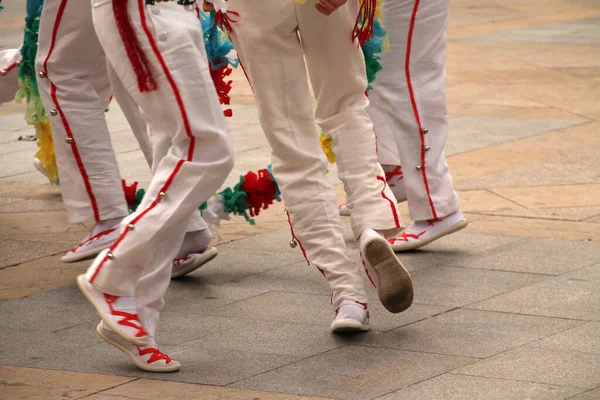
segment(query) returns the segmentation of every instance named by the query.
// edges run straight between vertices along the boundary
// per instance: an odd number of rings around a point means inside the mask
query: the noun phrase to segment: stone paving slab
[[[579,397],[571,397],[585,389],[555,385],[548,385],[504,379],[494,379],[449,373],[431,379],[411,386],[377,399],[382,400],[428,399],[435,400],[494,400],[552,400],[579,399]]]
[[[536,342],[533,346],[575,352],[596,354],[600,354],[600,323],[592,322],[583,324]]]
[[[600,244],[589,242],[580,242],[560,241],[552,239],[529,239],[512,243],[457,261],[451,261],[450,265],[483,269],[554,275],[559,275],[591,265],[600,263]]]
[[[455,370],[456,373],[494,378],[525,381],[553,385],[570,386],[585,389],[592,389],[600,386],[600,356],[595,354],[582,353],[535,347],[534,345],[527,345]]]
[[[50,400],[67,398],[72,399],[79,399],[101,391],[115,387],[134,380],[135,378],[112,376],[97,374],[76,374],[59,371],[43,370],[28,368],[17,368],[0,366],[0,396],[5,399]]]
[[[493,34],[480,36],[470,37],[469,40],[484,42],[510,42],[545,43],[566,44],[589,45],[600,45],[600,18],[591,18],[576,21],[572,21],[546,25],[542,25],[530,28],[520,29]]]
[[[575,279],[564,277],[557,277],[501,295],[492,298],[470,306],[469,308],[494,311],[563,318],[578,319],[592,321],[600,321],[600,293],[597,289],[598,282],[589,280]]]
[[[132,377],[122,377],[107,375],[46,370],[29,368],[11,367],[0,367],[0,395],[2,399],[19,400],[23,399],[32,400],[61,400],[66,398],[73,399],[114,400],[146,400],[150,398],[159,398],[165,400],[258,400],[328,400],[323,398],[288,395],[279,393],[270,393],[204,385],[200,386],[182,383],[157,381]]]
[[[305,263],[299,250],[288,247],[290,236],[283,204],[272,205],[251,227],[240,217],[224,223],[218,232],[220,257],[202,269],[170,285],[159,329],[160,348],[184,363],[180,373],[162,375],[139,372],[124,355],[101,340],[94,331],[98,318],[72,282],[90,263],[61,264],[53,253],[71,246],[87,233],[90,224],[68,225],[59,194],[31,164],[36,144],[16,139],[34,132],[23,120],[24,105],[9,103],[0,107],[0,247],[15,265],[0,270],[0,335],[1,364],[13,365],[0,368],[0,397],[50,400],[85,396],[94,400],[163,399],[299,399],[297,393],[340,399],[497,400],[593,400],[600,399],[599,362],[600,209],[598,156],[600,149],[600,111],[597,92],[600,84],[599,29],[600,8],[597,1],[544,0],[491,2],[453,0],[448,34],[448,103],[450,127],[446,152],[469,228],[420,250],[399,255],[415,279],[416,302],[407,312],[392,316],[377,302],[375,291],[368,285],[373,332],[337,337],[327,330],[333,315],[329,302],[329,287],[315,268]],[[232,73],[234,118],[229,121],[238,163],[225,185],[236,184],[241,173],[266,167],[271,155],[257,120],[257,110],[242,71]],[[116,103],[107,114],[123,177],[145,186],[150,178],[148,168]],[[0,13],[0,46],[18,45],[22,36],[23,4],[4,1],[5,10]],[[346,218],[344,232],[352,260],[360,260]],[[327,178],[339,185],[333,165]],[[406,222],[410,221],[405,202],[400,207]],[[344,199],[341,185],[335,191]]]
[[[322,396],[350,400],[358,400],[371,399],[472,362],[474,359],[432,354],[406,352],[397,350],[373,348],[348,345],[295,363],[239,382],[231,386],[242,388],[272,391],[283,391],[296,394],[314,395],[318,393]]]
[[[207,400],[328,400],[321,397],[311,397],[288,395],[277,393],[272,393],[253,391],[241,390],[230,388],[199,386],[175,383],[158,382],[146,379],[140,379],[89,397],[92,400],[126,400],[130,399],[139,400],[147,400],[148,393],[163,400],[194,400],[198,399]]]
[[[487,358],[500,353],[582,324],[583,322],[556,318],[547,318],[501,313],[482,312],[460,309],[441,314],[382,334],[374,335],[364,340],[363,344],[371,346],[419,352],[452,355],[475,358]]]
[[[423,304],[439,305],[455,307],[463,306],[504,293],[516,290],[544,280],[543,276],[530,274],[483,270],[467,268],[445,267],[432,267],[412,273],[413,282],[418,289],[415,293],[415,302]]]

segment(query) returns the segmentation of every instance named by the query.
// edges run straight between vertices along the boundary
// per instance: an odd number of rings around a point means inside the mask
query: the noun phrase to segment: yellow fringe
[[[327,158],[328,162],[332,164],[336,162],[336,157],[332,149],[332,137],[325,135],[321,129],[320,130],[320,126],[318,129],[320,133],[320,142],[322,149],[325,154]]]
[[[58,181],[58,173],[52,137],[51,128],[49,122],[41,122],[35,125],[36,130],[37,142],[39,149],[35,155],[41,161],[43,168],[47,171],[49,180],[51,185],[55,185]]]

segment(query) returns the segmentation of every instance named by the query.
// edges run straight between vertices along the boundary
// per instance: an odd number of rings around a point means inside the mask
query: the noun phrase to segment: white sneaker
[[[422,247],[442,237],[467,227],[468,222],[460,210],[454,213],[437,220],[427,221],[415,221],[398,237],[388,240],[392,246],[393,250],[398,252],[412,250]]]
[[[76,262],[94,257],[102,251],[108,248],[118,239],[119,235],[118,225],[113,228],[104,230],[93,236],[89,236],[76,246],[67,252],[60,260],[65,263]]]
[[[108,343],[128,355],[139,368],[145,371],[152,372],[173,372],[179,370],[182,365],[177,361],[172,359],[167,355],[158,350],[157,346],[149,346],[141,347],[130,343],[114,332],[106,328],[102,320],[96,328],[98,335]]]
[[[399,313],[409,308],[412,303],[414,294],[412,280],[409,273],[396,256],[391,246],[386,239],[373,230],[365,230],[361,235],[359,239],[359,243],[361,251],[361,256],[367,274],[371,282],[375,286],[379,298],[383,306],[389,311],[393,313]]]
[[[192,253],[186,257],[174,259],[173,262],[171,277],[173,279],[183,276],[192,272],[199,268],[213,259],[218,255],[218,250],[214,247],[209,247],[201,253]]]
[[[369,331],[371,328],[369,314],[366,304],[355,302],[357,301],[344,300],[336,311],[336,315],[334,320],[331,325],[331,330],[334,332],[354,332]]]
[[[114,332],[130,343],[141,346],[146,346],[148,335],[141,323],[138,316],[135,304],[135,298],[131,297],[121,297],[109,295],[101,292],[91,285],[84,274],[78,276],[77,282],[80,289],[86,297],[93,305],[105,324]]]

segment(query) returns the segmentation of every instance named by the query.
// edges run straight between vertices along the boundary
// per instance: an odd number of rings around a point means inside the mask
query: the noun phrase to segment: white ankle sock
[[[212,234],[208,228],[200,231],[187,232],[185,236],[177,256],[176,258],[181,258],[186,257],[190,254],[195,253],[202,253],[209,245],[213,238]]]

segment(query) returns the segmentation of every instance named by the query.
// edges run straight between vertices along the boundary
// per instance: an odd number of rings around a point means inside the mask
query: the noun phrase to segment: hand
[[[346,3],[347,0],[319,0],[315,5],[315,6],[319,12],[326,15],[330,15],[332,13],[338,8],[342,6]]]
[[[211,3],[205,0],[203,0],[202,7],[202,11],[207,12],[213,11],[214,9],[214,5]]]

